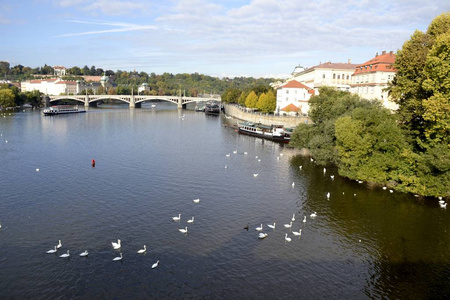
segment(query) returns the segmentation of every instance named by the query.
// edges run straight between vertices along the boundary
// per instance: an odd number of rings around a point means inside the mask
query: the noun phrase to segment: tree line
[[[340,175],[357,180],[362,180],[386,186],[401,191],[425,196],[450,197],[450,13],[446,13],[434,18],[426,32],[416,31],[397,53],[394,67],[398,73],[388,88],[391,98],[399,105],[399,109],[394,113],[382,107],[379,102],[365,100],[356,95],[326,87],[321,88],[318,95],[311,97],[309,115],[314,125],[300,124],[293,133],[291,144],[296,147],[309,149],[319,165],[333,164],[337,166]]]
[[[256,86],[243,89],[234,88],[230,88],[225,91],[221,96],[222,102],[227,103],[232,103],[240,105],[249,108],[258,110],[264,113],[271,113],[275,111],[276,107],[276,92],[268,85],[256,85]]]
[[[176,95],[197,96],[200,94],[222,94],[229,89],[237,89],[246,90],[249,88],[257,86],[267,86],[277,79],[269,78],[237,77],[231,78],[226,77],[221,78],[195,73],[190,74],[186,73],[175,74],[169,73],[158,74],[134,71],[130,71],[116,70],[118,71],[106,70],[92,66],[76,67],[66,68],[66,75],[61,77],[64,80],[83,80],[83,76],[96,76],[105,75],[114,84],[108,93],[121,93],[130,94],[132,90],[136,92],[139,86],[144,83],[148,83],[149,89],[145,94],[154,95]],[[54,74],[54,69],[47,65],[36,68],[25,67],[21,65],[10,67],[9,63],[4,61],[0,61],[0,78],[14,82],[44,78]],[[106,90],[102,90],[101,93],[106,93]]]

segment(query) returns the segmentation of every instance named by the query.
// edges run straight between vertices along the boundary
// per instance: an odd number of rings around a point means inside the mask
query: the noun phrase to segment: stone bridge
[[[140,108],[143,101],[161,100],[171,102],[177,104],[178,108],[185,108],[187,103],[196,102],[204,102],[212,100],[221,101],[220,96],[202,97],[171,96],[155,96],[133,95],[49,95],[47,97],[46,106],[50,106],[51,102],[55,102],[61,100],[73,100],[83,102],[85,107],[91,106],[95,106],[95,103],[98,101],[110,99],[119,100],[128,103],[130,108]]]

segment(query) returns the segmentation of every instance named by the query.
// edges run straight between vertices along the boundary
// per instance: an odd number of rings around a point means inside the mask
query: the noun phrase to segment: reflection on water
[[[179,110],[173,105],[158,103],[155,108],[145,103],[142,109],[129,109],[125,106],[104,106],[89,109],[85,114],[49,117],[30,110],[0,119],[0,156],[2,191],[0,198],[0,291],[7,298],[205,298],[246,299],[352,298],[439,298],[449,293],[449,221],[447,211],[439,208],[436,199],[421,199],[376,188],[340,178],[335,169],[319,167],[296,151],[272,142],[238,134],[232,126],[237,121],[191,111]],[[63,246],[55,256],[44,253],[56,245],[61,238]],[[257,228],[262,222],[267,238],[259,241]],[[122,250],[113,250],[111,241],[122,240]],[[146,244],[148,249],[144,256],[136,253]],[[294,213],[296,217],[291,229],[284,226],[290,222]],[[120,252],[124,255],[122,262],[113,262]],[[87,258],[78,257],[86,249],[90,252]],[[60,258],[68,249],[71,255],[69,259]],[[171,220],[179,213],[182,217],[178,223]],[[189,232],[185,235],[178,230],[187,226]],[[299,237],[291,233],[301,229],[303,234]],[[158,259],[161,264],[155,269],[150,268]],[[276,222],[276,229],[270,229],[267,225]],[[92,158],[97,161],[95,169],[90,164]],[[312,212],[317,212],[317,218],[309,217]],[[293,240],[285,242],[285,233]],[[186,222],[195,216],[195,223]],[[191,200],[202,199],[198,205]]]

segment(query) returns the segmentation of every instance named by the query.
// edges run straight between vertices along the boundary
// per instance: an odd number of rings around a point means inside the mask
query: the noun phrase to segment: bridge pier
[[[182,98],[181,95],[178,99],[177,103],[177,107],[178,109],[182,109],[183,107],[182,102]]]
[[[129,108],[135,108],[136,106],[135,102],[135,98],[134,95],[131,95],[130,101],[129,104]]]
[[[84,105],[85,107],[89,107],[89,95],[86,94],[85,97]]]

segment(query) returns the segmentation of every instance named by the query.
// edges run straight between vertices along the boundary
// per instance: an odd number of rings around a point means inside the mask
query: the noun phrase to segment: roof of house
[[[297,106],[293,104],[290,104],[280,110],[290,112],[295,112],[299,111],[299,107],[297,107]]]
[[[355,70],[354,75],[365,73],[384,72],[396,72],[396,70],[392,67],[395,62],[395,54],[391,50],[388,54],[384,50],[381,55],[376,54],[375,57],[362,64],[356,66]]]
[[[350,70],[354,70],[357,65],[358,64],[346,63],[338,63],[326,62],[312,67],[308,69],[335,69]]]
[[[279,87],[278,88],[278,89],[283,88],[297,88],[311,90],[309,87],[295,80],[292,80]]]

